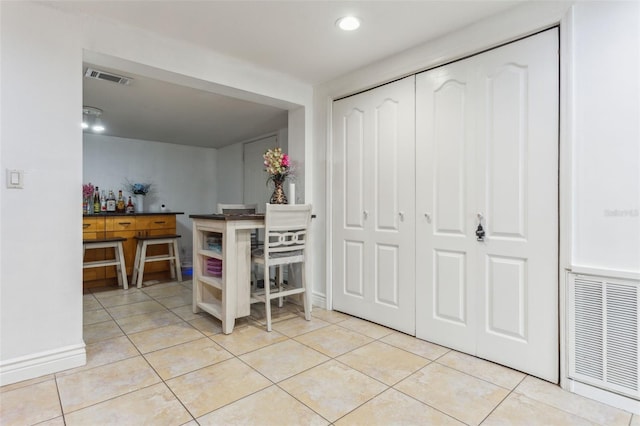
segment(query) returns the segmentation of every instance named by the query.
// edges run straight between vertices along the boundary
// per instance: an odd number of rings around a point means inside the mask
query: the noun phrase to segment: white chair
[[[257,211],[257,204],[229,204],[217,203],[217,214],[255,214]],[[251,246],[252,250],[258,248],[260,244],[258,240],[258,234],[255,230],[251,235]]]
[[[109,266],[116,266],[116,273],[118,285],[123,287],[124,289],[128,289],[128,284],[123,246],[123,242],[126,241],[126,238],[118,237],[90,240],[83,240],[83,268],[91,268]],[[84,261],[84,257],[87,250],[104,249],[107,248],[114,248],[114,258],[110,259],[93,261]]]
[[[256,213],[257,209],[257,204],[229,204],[217,203],[217,214],[252,214]]]
[[[267,204],[265,216],[265,236],[263,249],[254,250],[252,254],[252,263],[264,265],[264,290],[255,291],[252,295],[254,299],[265,303],[265,312],[267,324],[267,331],[271,331],[271,300],[278,298],[282,302],[283,297],[290,295],[303,293],[303,302],[306,321],[311,319],[310,310],[311,306],[310,295],[306,287],[305,264],[308,241],[308,230],[311,218],[311,205],[283,205]],[[292,288],[290,281],[286,287],[283,284],[283,265],[301,264],[301,287]],[[270,283],[270,267],[278,267],[279,270],[275,285],[272,289]]]
[[[174,234],[167,235],[145,236],[137,236],[133,237],[137,240],[137,245],[132,279],[132,283],[136,283],[138,289],[143,287],[143,279],[145,264],[149,262],[166,261],[170,261],[171,278],[182,282],[182,275],[180,261],[178,239],[182,235]],[[151,256],[147,256],[147,248],[154,245],[166,245],[168,250],[168,254],[164,254]]]

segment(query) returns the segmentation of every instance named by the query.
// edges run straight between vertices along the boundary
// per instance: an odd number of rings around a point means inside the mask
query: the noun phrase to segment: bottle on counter
[[[116,212],[119,213],[125,213],[125,209],[126,207],[122,192],[122,190],[119,190],[119,192],[116,207]]]
[[[135,209],[134,210],[134,206],[132,202],[131,196],[128,197],[128,202],[126,206],[126,213],[134,213]]]
[[[93,213],[96,214],[100,212],[100,206],[99,189],[96,185],[93,197]]]
[[[114,213],[116,210],[116,201],[115,196],[113,190],[109,190],[109,194],[108,195],[106,204],[108,213]]]
[[[107,202],[106,197],[104,189],[101,193],[100,202],[100,212],[102,213],[106,213],[107,211]]]

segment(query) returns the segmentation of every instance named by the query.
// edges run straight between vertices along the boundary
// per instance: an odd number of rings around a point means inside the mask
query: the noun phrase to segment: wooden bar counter
[[[162,212],[160,213],[132,213],[128,214],[116,213],[103,213],[83,216],[83,240],[121,237],[127,239],[123,244],[127,276],[132,276],[135,257],[136,245],[135,236],[150,236],[176,233],[176,216],[184,212]],[[83,290],[99,287],[112,286],[117,286],[116,267],[83,269]],[[145,267],[145,278],[158,279],[167,279],[171,276],[168,262],[153,262]],[[95,261],[104,259],[111,255],[104,249],[88,251],[84,261]],[[155,255],[164,254],[166,247],[151,247],[149,255]]]

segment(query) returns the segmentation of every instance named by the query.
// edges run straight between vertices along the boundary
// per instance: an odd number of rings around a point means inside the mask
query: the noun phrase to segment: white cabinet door
[[[413,76],[333,103],[333,108],[332,267],[333,308],[411,334],[415,334],[414,232],[415,214],[414,195],[414,139],[415,89]]]
[[[417,305],[417,336],[495,361],[554,382],[558,380],[558,111],[558,43],[557,28],[465,60],[417,75],[417,119],[416,138],[418,167],[417,186]],[[475,232],[479,222],[485,232],[484,241],[477,241]]]

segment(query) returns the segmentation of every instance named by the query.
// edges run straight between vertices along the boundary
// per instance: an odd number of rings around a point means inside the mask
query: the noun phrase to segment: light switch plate
[[[7,169],[7,188],[19,189],[23,189],[23,183],[24,171],[22,170],[11,169]]]

